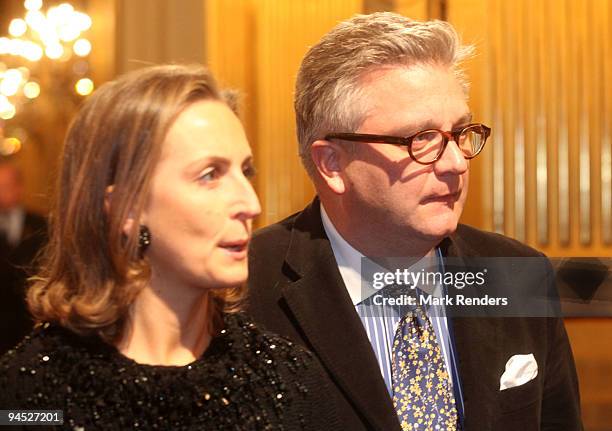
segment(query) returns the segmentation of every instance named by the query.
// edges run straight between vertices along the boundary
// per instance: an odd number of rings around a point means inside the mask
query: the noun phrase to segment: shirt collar
[[[370,287],[368,283],[362,283],[361,272],[361,268],[362,260],[365,256],[353,247],[341,236],[328,216],[322,203],[321,204],[321,217],[323,226],[326,234],[329,239],[338,267],[346,288],[354,305],[359,304],[377,291]],[[434,250],[410,267],[414,271],[418,271],[420,268],[433,267],[434,263],[440,263],[440,250]],[[425,288],[425,293],[432,294],[432,288]],[[386,271],[381,266],[380,271]]]
[[[340,273],[353,304],[356,305],[365,299],[361,291],[361,258],[366,257],[349,244],[339,233],[329,218],[322,203],[321,204],[321,216],[324,229],[329,239]]]

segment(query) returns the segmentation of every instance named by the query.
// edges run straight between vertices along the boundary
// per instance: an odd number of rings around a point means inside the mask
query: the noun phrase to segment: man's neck
[[[371,223],[364,223],[365,226],[360,226],[356,219],[345,213],[339,205],[321,203],[321,214],[326,214],[329,221],[340,236],[352,247],[366,257],[375,258],[398,257],[407,257],[419,259],[432,253],[439,241],[424,241],[414,237],[409,238],[390,236],[388,231]]]

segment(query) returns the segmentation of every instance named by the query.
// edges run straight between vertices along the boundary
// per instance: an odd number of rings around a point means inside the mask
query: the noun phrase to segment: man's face
[[[378,242],[387,253],[405,252],[407,244],[414,241],[426,244],[438,241],[455,231],[467,194],[469,164],[454,142],[450,142],[441,158],[432,165],[422,165],[412,160],[405,147],[383,144],[354,143],[356,151],[344,170],[348,186],[345,204],[359,221],[359,226],[352,227],[369,231],[370,241]],[[463,88],[452,72],[446,67],[426,65],[407,67],[390,67],[369,72],[362,80],[367,109],[366,118],[356,132],[362,133],[397,136],[409,136],[426,129],[434,128],[446,131],[454,130],[469,123],[471,119]]]

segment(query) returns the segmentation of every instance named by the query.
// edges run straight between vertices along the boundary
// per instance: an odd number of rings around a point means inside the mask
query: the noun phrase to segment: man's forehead
[[[372,69],[362,74],[358,82],[361,96],[368,100],[384,104],[394,102],[403,101],[416,107],[431,100],[438,102],[448,101],[451,96],[454,102],[465,102],[467,98],[464,88],[452,68],[446,66],[421,64],[410,66],[385,66]]]
[[[449,127],[449,125],[445,124],[444,120],[439,117],[430,117],[430,118],[419,120],[409,121],[405,124],[395,128],[392,132],[401,136],[405,136],[420,131],[430,129],[443,129]],[[454,119],[450,119],[450,126],[454,129],[468,124],[472,122],[473,116],[471,112],[467,111],[465,113],[457,115]]]
[[[404,113],[410,114],[408,118],[401,120],[408,125],[422,125],[441,126],[440,119],[445,123],[449,121],[459,122],[469,116],[469,109],[467,105],[467,97],[459,80],[452,69],[445,65],[423,65],[401,66],[400,65],[380,67],[371,70],[362,75],[360,82],[361,94],[365,117],[382,113],[394,116]]]

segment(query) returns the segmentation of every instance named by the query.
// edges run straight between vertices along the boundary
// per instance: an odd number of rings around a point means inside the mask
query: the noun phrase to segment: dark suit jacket
[[[345,287],[321,221],[319,201],[315,199],[305,210],[257,232],[252,240],[250,252],[250,314],[268,329],[301,343],[316,354],[327,371],[331,386],[330,401],[335,401],[345,430],[401,430],[370,343]],[[449,318],[454,334],[465,405],[465,430],[580,430],[581,426],[577,379],[571,351],[562,321],[554,318]],[[539,255],[535,250],[508,238],[461,225],[455,234],[440,243],[444,256],[506,256],[511,257]],[[534,353],[539,368],[538,377],[524,385],[500,391],[499,384],[507,360],[513,355]]]
[[[44,217],[31,213],[26,213],[24,223],[22,237],[18,244],[13,247],[9,247],[5,244],[0,245],[0,355],[14,346],[26,335],[32,330],[33,323],[26,306],[25,300],[27,277],[32,275],[33,270],[32,266],[34,258],[46,242],[47,234],[47,226]]]

